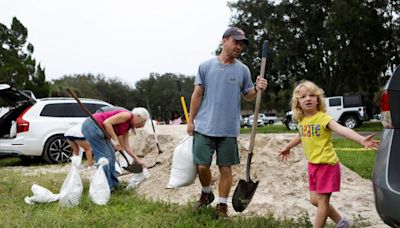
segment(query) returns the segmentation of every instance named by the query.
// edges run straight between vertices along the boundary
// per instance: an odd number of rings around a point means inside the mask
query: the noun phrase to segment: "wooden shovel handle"
[[[257,94],[255,108],[253,116],[253,122],[251,134],[250,138],[249,153],[247,161],[246,178],[248,182],[250,179],[250,167],[252,156],[254,149],[254,145],[258,120],[259,109],[260,109],[262,91],[258,89]],[[263,44],[262,55],[261,65],[260,70],[260,77],[264,78],[265,73],[268,54],[269,43],[266,39]]]

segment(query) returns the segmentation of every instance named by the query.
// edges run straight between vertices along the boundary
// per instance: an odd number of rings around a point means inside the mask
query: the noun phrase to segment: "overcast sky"
[[[215,50],[221,41],[223,32],[228,27],[231,13],[226,0],[82,0],[0,0],[0,22],[10,28],[12,17],[16,16],[28,30],[28,41],[34,45],[34,58],[45,68],[47,80],[56,79],[66,75],[89,73],[96,74],[103,74],[110,79],[116,77],[132,86],[139,80],[149,77],[150,72],[195,75],[200,62],[212,57]]]

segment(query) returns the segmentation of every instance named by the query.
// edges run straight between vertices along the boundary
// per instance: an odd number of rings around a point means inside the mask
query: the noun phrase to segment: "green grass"
[[[266,125],[262,127],[257,127],[256,132],[257,133],[296,133],[296,131],[291,131],[287,129],[285,125],[281,124],[276,124],[272,125]],[[250,134],[252,130],[252,128],[241,128],[240,131],[241,134]]]
[[[65,177],[65,174],[56,174],[35,176],[31,177],[25,176],[18,172],[1,169],[0,186],[0,198],[1,202],[0,211],[0,227],[120,227],[228,227],[312,227],[310,220],[306,214],[300,214],[298,220],[290,219],[276,220],[271,215],[247,218],[248,217],[235,216],[225,220],[218,220],[214,219],[214,212],[213,208],[205,208],[197,211],[192,204],[180,205],[145,199],[133,191],[128,191],[120,190],[113,194],[106,206],[98,206],[92,203],[88,195],[88,181],[84,180],[84,191],[78,206],[71,208],[67,208],[60,206],[58,202],[31,205],[27,205],[24,201],[24,197],[33,195],[30,188],[33,183],[36,183],[47,188],[54,193],[58,193]]]
[[[342,164],[349,168],[358,174],[362,177],[367,179],[371,179],[372,170],[375,160],[376,155],[376,151],[370,150],[363,150],[363,147],[357,143],[354,142],[347,139],[341,138],[334,138],[333,143],[334,147]],[[376,140],[380,140],[377,137]]]
[[[356,131],[361,132],[381,132],[383,130],[383,126],[382,126],[381,122],[375,121],[370,121],[368,122],[364,122],[361,127],[353,129]]]

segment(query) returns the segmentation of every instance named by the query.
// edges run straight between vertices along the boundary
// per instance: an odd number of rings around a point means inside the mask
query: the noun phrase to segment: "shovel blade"
[[[241,179],[238,184],[234,192],[232,200],[233,207],[236,212],[243,212],[249,204],[258,186],[259,182],[247,181]]]
[[[134,163],[129,165],[126,167],[122,167],[126,170],[131,173],[141,173],[143,170],[143,166],[137,163]]]

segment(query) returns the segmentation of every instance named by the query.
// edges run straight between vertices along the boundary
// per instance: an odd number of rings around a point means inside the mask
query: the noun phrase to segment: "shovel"
[[[186,104],[185,99],[183,95],[181,86],[180,81],[180,80],[175,81],[177,82],[178,89],[180,94],[181,103],[184,113],[186,122],[187,124],[189,120]]]
[[[75,99],[83,110],[91,119],[96,125],[103,133],[106,139],[109,140],[111,139],[110,135],[108,133],[93,117],[91,113],[86,106],[82,103],[81,102],[75,93],[75,92],[68,88],[67,87],[67,92]],[[133,173],[138,173],[142,172],[143,167],[139,164],[137,163],[129,164],[129,162],[128,160],[122,151],[119,151],[125,159],[126,160],[128,165],[127,167],[122,167],[126,170]],[[112,142],[110,141],[109,142],[112,144]]]
[[[147,168],[152,168],[156,166],[157,165],[161,164],[161,163],[158,159],[159,154],[163,153],[163,152],[160,147],[160,146],[156,132],[155,127],[152,118],[152,116],[149,101],[147,95],[145,95],[147,108],[149,112],[149,116],[151,123],[154,136],[156,144],[158,150],[157,159],[155,163],[151,166]]]
[[[129,161],[123,151],[118,151],[124,158],[126,161],[128,165],[125,167],[121,167],[131,173],[141,173],[143,170],[143,166],[135,162],[131,164],[129,164]]]
[[[259,181],[253,182],[250,177],[250,167],[253,154],[254,146],[258,117],[260,107],[261,99],[261,91],[258,89],[257,93],[252,130],[250,140],[249,153],[248,153],[246,169],[246,180],[240,179],[236,188],[233,195],[232,200],[233,207],[236,212],[240,212],[244,211],[249,204],[257,188]],[[264,77],[269,45],[268,41],[264,41],[262,52],[262,59],[261,63],[260,76]]]

